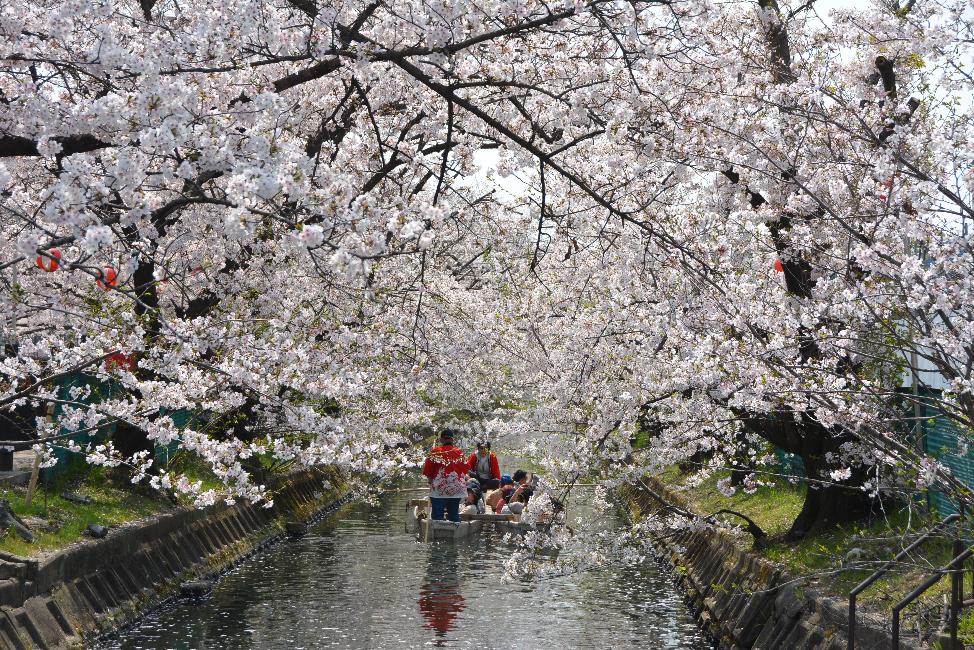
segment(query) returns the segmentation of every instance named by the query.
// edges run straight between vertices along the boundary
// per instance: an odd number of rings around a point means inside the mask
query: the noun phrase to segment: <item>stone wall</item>
[[[673,531],[666,535],[658,535],[655,541],[672,567],[694,615],[722,648],[764,650],[844,650],[847,646],[847,602],[816,595],[803,587],[802,581],[793,579],[778,566],[754,553],[743,550],[741,543],[729,532],[706,527]],[[891,647],[891,639],[884,629],[884,622],[862,617],[856,627],[857,649],[868,650]],[[666,507],[648,490],[630,486],[622,489],[622,496],[636,517],[652,516]],[[656,480],[648,480],[649,487],[666,501],[684,510],[692,510],[681,497]],[[910,647],[901,642],[901,649]]]
[[[0,553],[0,648],[14,650],[78,647],[86,640],[120,628],[174,595],[183,581],[214,576],[232,564],[284,537],[284,520],[310,521],[347,500],[349,495],[339,498],[345,481],[338,473],[307,472],[291,476],[277,491],[272,509],[244,504],[220,505],[205,509],[182,509],[111,530],[107,538],[76,544],[38,561]]]

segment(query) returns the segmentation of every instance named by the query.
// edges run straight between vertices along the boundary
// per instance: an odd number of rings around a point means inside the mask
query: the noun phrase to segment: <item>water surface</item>
[[[681,649],[710,647],[668,579],[651,560],[638,567],[619,567],[538,581],[503,583],[503,562],[512,550],[487,524],[482,534],[467,542],[420,543],[405,530],[406,500],[421,493],[388,491],[376,506],[360,503],[312,529],[306,536],[280,545],[246,562],[222,578],[210,598],[198,603],[183,601],[152,614],[135,628],[96,647],[116,649],[222,649],[415,648],[428,647],[498,649],[624,648]]]

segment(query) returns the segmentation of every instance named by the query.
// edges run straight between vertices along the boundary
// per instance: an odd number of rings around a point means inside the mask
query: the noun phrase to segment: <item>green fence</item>
[[[57,396],[59,400],[94,405],[123,390],[121,386],[115,382],[102,382],[90,375],[75,373],[62,378],[58,383]],[[51,480],[63,474],[73,465],[78,463],[83,454],[69,451],[66,446],[55,446],[52,451],[57,460],[57,464],[45,470],[47,479]],[[79,434],[69,439],[82,446],[104,440],[116,431],[116,425],[112,423],[100,427],[94,431]],[[53,414],[55,419],[59,418],[66,412],[63,404],[56,404]],[[71,434],[72,430],[62,426],[57,434],[66,436]],[[87,390],[86,394],[75,396],[71,394],[78,389]]]
[[[103,382],[90,375],[75,373],[64,378],[58,383],[58,400],[94,405],[106,399],[122,394],[124,388],[115,381]],[[58,461],[56,465],[46,469],[46,480],[53,480],[66,472],[83,459],[83,453],[71,452],[66,446],[55,446],[53,452]],[[99,427],[96,431],[79,434],[69,439],[83,447],[89,443],[102,442],[117,432],[117,426],[113,423]],[[195,423],[198,416],[188,409],[163,411],[159,414],[169,416],[177,428],[181,429]],[[157,465],[165,466],[178,449],[178,441],[174,440],[165,445],[156,444],[154,456]],[[64,408],[60,404],[55,407],[53,415],[57,418],[64,414]],[[72,397],[72,389],[85,389],[87,393],[76,398]],[[67,436],[72,430],[62,426],[58,433]]]
[[[780,448],[774,447],[774,453],[777,459],[778,471],[783,475],[791,477],[799,477],[803,478],[805,475],[805,469],[802,459],[798,455],[787,452]]]
[[[923,451],[935,457],[950,470],[953,476],[966,485],[974,489],[974,443],[970,431],[966,432],[937,408],[934,399],[923,404],[921,420],[921,438]],[[800,458],[779,448],[774,449],[780,473],[793,476],[804,476],[804,468]],[[944,516],[957,512],[957,506],[944,493],[931,489],[928,493],[928,505]],[[972,443],[966,454],[959,454],[962,440]],[[931,397],[937,396],[937,391],[929,390],[926,394]],[[913,418],[912,407],[908,417]]]
[[[168,416],[172,419],[174,426],[181,430],[191,425],[195,427],[200,424],[200,420],[203,416],[188,409],[179,409],[177,410],[160,410],[160,415]],[[166,466],[175,454],[179,446],[179,440],[173,440],[166,445],[156,443],[154,458],[157,466]]]
[[[963,455],[959,453],[960,441],[971,441],[970,432],[966,432],[956,423],[948,418],[932,403],[923,404],[921,422],[923,447],[924,451],[934,456],[944,465],[949,468],[954,477],[969,487],[974,488],[974,446]],[[957,512],[957,507],[946,495],[932,489],[929,493],[929,504],[944,516]]]

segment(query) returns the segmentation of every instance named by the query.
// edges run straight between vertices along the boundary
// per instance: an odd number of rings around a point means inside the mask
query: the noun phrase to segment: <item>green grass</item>
[[[545,467],[529,458],[518,456],[519,450],[515,449],[497,449],[493,451],[500,456],[505,456],[503,460],[499,458],[500,467],[502,474],[513,475],[515,471],[521,469],[531,473],[541,474],[545,474]],[[464,450],[467,457],[471,453]]]
[[[177,507],[170,498],[143,485],[137,487],[123,481],[117,484],[110,480],[105,470],[78,464],[70,468],[67,473],[49,486],[39,485],[30,506],[25,505],[26,487],[0,486],[0,498],[8,499],[14,512],[27,523],[36,538],[31,542],[26,542],[12,529],[0,530],[0,550],[24,557],[35,557],[85,539],[84,532],[90,523],[111,527],[140,519]],[[221,492],[225,489],[206,464],[201,462],[198,457],[180,451],[166,466],[167,470],[184,475],[192,481],[200,481],[202,490],[214,489]],[[86,505],[65,500],[58,495],[66,491],[90,497],[94,503]],[[326,477],[334,483],[341,476],[331,469],[325,469]],[[192,498],[183,495],[178,499],[180,505],[193,507]],[[270,459],[262,459],[264,466],[270,465]]]
[[[202,491],[213,489],[219,491],[225,487],[213,473],[211,469],[196,456],[182,450],[175,454],[165,467],[169,472],[186,476],[192,482],[200,481]],[[192,505],[192,499],[184,496],[180,501],[185,505]],[[267,464],[261,459],[262,464]]]
[[[728,473],[716,473],[695,486],[687,487],[691,479],[674,466],[661,473],[658,478],[685,496],[697,513],[707,515],[723,508],[733,509],[750,517],[773,539],[769,546],[755,551],[785,568],[793,577],[803,577],[819,591],[845,600],[850,590],[915,538],[908,537],[926,529],[939,519],[935,514],[919,514],[915,508],[911,512],[905,507],[872,521],[842,525],[798,541],[785,541],[783,537],[800,511],[804,500],[804,487],[792,485],[785,481],[771,487],[762,487],[750,495],[739,489],[732,497],[725,497],[717,490],[716,482]],[[913,558],[902,563],[858,597],[863,608],[887,615],[892,605],[918,585],[932,567],[944,566],[951,558],[951,541],[938,537],[925,544]],[[949,580],[945,578],[921,597],[922,603],[931,606],[941,602],[943,594],[949,593]],[[870,566],[866,569],[854,570],[843,566],[843,560],[851,553]],[[727,520],[735,524],[740,522],[732,517]]]
[[[725,477],[727,473],[720,473],[711,476],[700,484],[683,492],[691,501],[700,514],[707,515],[724,508],[733,509],[751,518],[770,536],[782,535],[786,532],[801,509],[804,498],[804,487],[791,485],[786,483],[773,487],[762,487],[752,494],[746,494],[741,488],[731,497],[724,497],[716,487],[717,480]],[[680,481],[680,472],[675,466],[667,469],[667,479]]]
[[[974,611],[969,610],[966,614],[963,611],[958,621],[958,639],[967,646],[974,644]]]
[[[2,491],[2,498],[8,499],[14,512],[23,519],[29,517],[27,522],[35,536],[34,542],[25,542],[12,528],[0,532],[0,550],[24,557],[37,556],[84,539],[83,533],[89,523],[107,526],[114,526],[151,515],[167,508],[164,502],[112,486],[106,479],[97,475],[85,483],[65,489],[91,497],[94,502],[89,505],[74,503],[61,498],[59,487],[52,487],[46,498],[42,485],[35,493],[30,507],[25,505],[26,487],[8,488]]]
[[[637,431],[636,435],[631,442],[631,445],[634,450],[642,449],[648,447],[651,440],[651,432],[640,427]]]
[[[0,530],[0,550],[24,557],[35,557],[86,539],[84,532],[90,523],[111,527],[145,518],[153,514],[172,509],[176,506],[163,494],[155,492],[146,486],[136,487],[124,482],[117,484],[110,480],[105,470],[79,464],[72,467],[50,486],[38,485],[30,506],[25,505],[26,487],[0,486],[0,497],[9,500],[13,511],[28,524],[36,538],[31,542],[24,541],[13,529]],[[167,469],[184,474],[192,481],[202,481],[202,489],[218,489],[223,486],[197,458],[178,453],[168,465]],[[90,497],[94,503],[87,505],[68,501],[60,497],[61,492],[71,492]],[[180,505],[193,505],[187,496],[180,499]]]

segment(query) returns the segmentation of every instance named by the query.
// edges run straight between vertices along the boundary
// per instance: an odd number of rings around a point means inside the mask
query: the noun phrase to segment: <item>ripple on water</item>
[[[389,493],[379,506],[358,505],[344,512],[339,522],[323,522],[303,537],[281,545],[240,565],[221,580],[210,597],[201,603],[182,602],[147,617],[139,626],[99,646],[108,649],[239,649],[410,648],[414,647],[536,649],[640,647],[673,650],[710,647],[671,585],[651,561],[636,567],[624,567],[533,582],[502,583],[503,562],[512,549],[488,531],[468,544],[421,544],[404,531],[405,513],[403,494]]]

